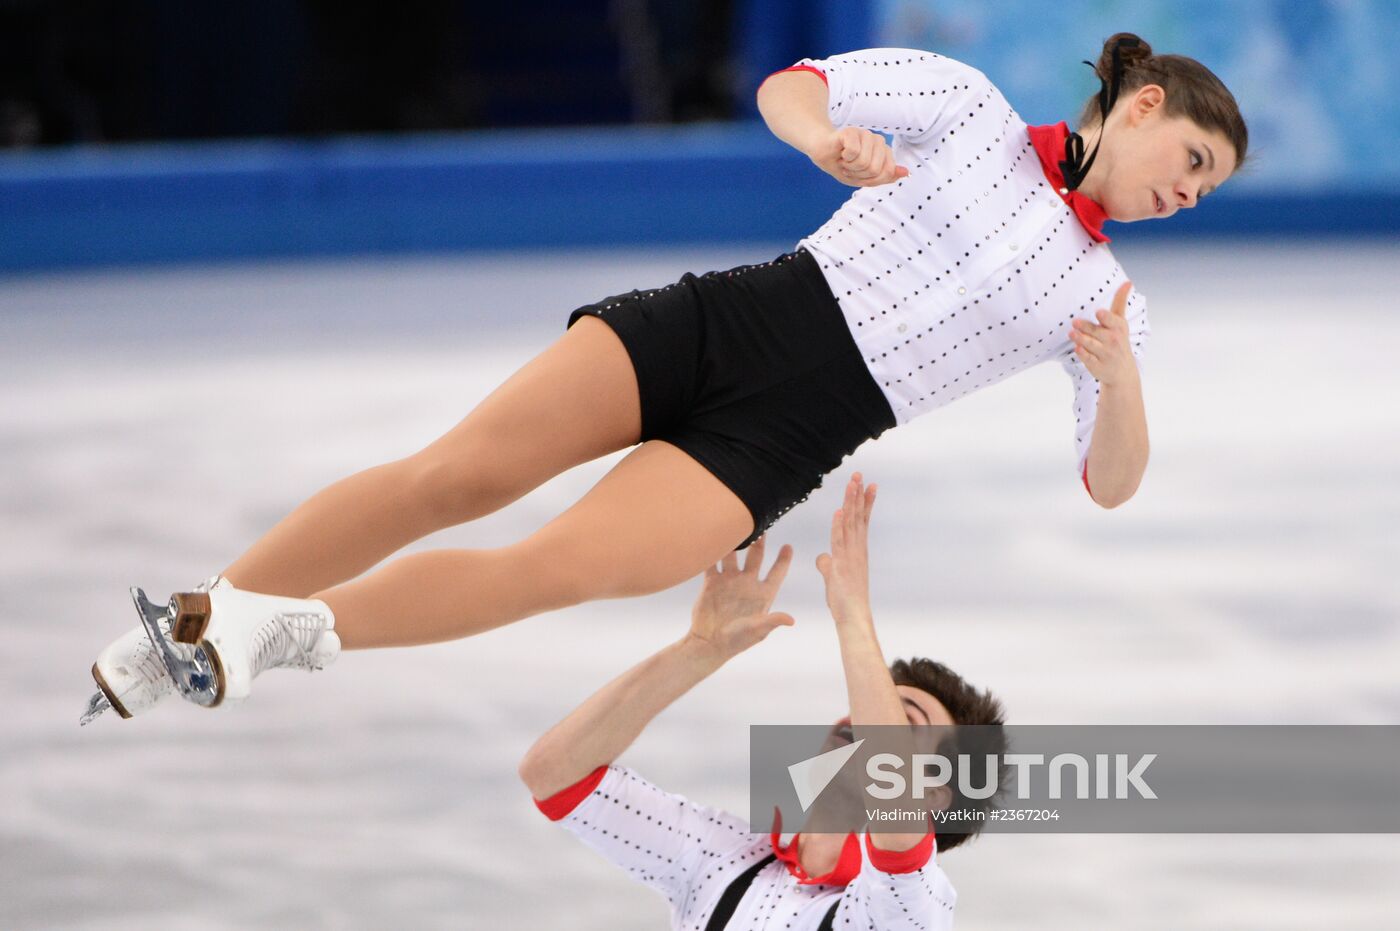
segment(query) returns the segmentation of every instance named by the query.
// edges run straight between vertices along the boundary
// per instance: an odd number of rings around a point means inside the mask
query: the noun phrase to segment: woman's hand
[[[820,554],[816,566],[826,582],[826,599],[833,617],[838,624],[856,621],[870,622],[868,552],[867,537],[870,515],[876,497],[876,485],[865,487],[860,473],[855,473],[848,483],[842,508],[834,513],[831,531],[831,552]]]
[[[1126,315],[1127,300],[1132,287],[1130,282],[1125,282],[1115,294],[1111,311],[1100,309],[1095,312],[1100,325],[1081,319],[1074,319],[1069,337],[1075,348],[1075,354],[1101,385],[1131,384],[1139,378],[1137,366],[1131,351],[1130,337]]]
[[[722,660],[740,653],[764,639],[776,626],[791,626],[796,622],[790,615],[770,610],[789,568],[793,553],[792,546],[783,545],[767,577],[760,578],[766,538],[761,536],[748,549],[742,570],[734,551],[725,556],[719,567],[711,566],[704,572],[704,586],[692,610],[692,622],[688,637],[716,651]]]
[[[808,154],[813,163],[845,185],[860,187],[871,187],[886,184],[909,175],[908,169],[895,164],[895,156],[883,136],[860,127],[847,127],[834,131],[819,142]]]

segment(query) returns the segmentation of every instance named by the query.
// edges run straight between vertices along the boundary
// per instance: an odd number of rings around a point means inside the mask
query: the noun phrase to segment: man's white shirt
[[[723,893],[734,879],[775,850],[770,836],[751,833],[743,819],[662,790],[626,767],[610,766],[595,787],[570,810],[550,812],[548,799],[540,807],[587,845],[663,896],[671,903],[672,927],[678,931],[703,931]],[[931,857],[919,868],[891,874],[874,865],[867,837],[859,836],[861,859],[859,871],[846,885],[804,884],[779,859],[767,864],[757,875],[727,924],[729,931],[815,931],[833,905],[837,905],[833,928],[867,931],[940,931],[951,928],[955,893],[948,879]]]

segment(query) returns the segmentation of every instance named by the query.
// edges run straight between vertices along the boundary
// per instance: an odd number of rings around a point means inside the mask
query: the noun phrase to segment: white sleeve
[[[987,78],[969,65],[927,51],[884,48],[850,52],[823,59],[804,59],[795,66],[815,69],[825,76],[828,87],[828,116],[835,127],[856,126],[918,141],[951,124],[966,101],[980,97],[989,84]]]
[[[675,910],[683,903],[693,879],[704,864],[750,842],[747,823],[726,812],[693,803],[683,797],[663,791],[628,768],[611,765],[593,791],[558,822],[600,855],[624,869],[630,877],[664,894]]]
[[[1096,418],[1099,383],[1075,354],[1072,345],[1062,360],[1063,368],[1070,377],[1074,387],[1075,442],[1078,475],[1084,476]],[[1143,347],[1151,333],[1146,314],[1146,300],[1135,288],[1128,297],[1127,312],[1131,350],[1141,371]],[[1120,273],[1119,277],[1106,286],[1105,291],[1111,296],[1125,279]],[[1093,315],[1095,309],[1076,315],[1097,323]]]
[[[952,928],[956,893],[946,875],[931,856],[919,867],[903,872],[887,872],[876,866],[872,859],[868,834],[861,837],[862,870],[843,892],[835,917],[834,928],[848,927],[879,931],[948,931]]]

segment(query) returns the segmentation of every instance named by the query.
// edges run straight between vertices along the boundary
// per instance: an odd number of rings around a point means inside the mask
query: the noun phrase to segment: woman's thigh
[[[589,317],[578,320],[562,337],[512,375],[448,432],[413,457],[444,496],[459,499],[463,520],[506,504],[569,468],[638,443],[642,432],[638,383],[629,355],[618,336],[602,321]]]
[[[513,549],[561,586],[554,599],[561,603],[649,594],[674,586],[719,561],[749,535],[754,523],[751,513],[733,491],[683,451],[664,441],[648,441],[629,454],[578,502]]]

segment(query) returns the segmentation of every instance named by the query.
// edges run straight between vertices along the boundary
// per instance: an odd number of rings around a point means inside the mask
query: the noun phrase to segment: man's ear
[[[1153,114],[1163,110],[1166,99],[1166,91],[1158,84],[1148,84],[1138,89],[1128,103],[1127,120],[1130,125],[1136,125]]]
[[[952,789],[946,784],[933,789],[931,793],[926,793],[925,798],[926,806],[930,812],[940,812],[945,811],[951,806],[953,799]]]

